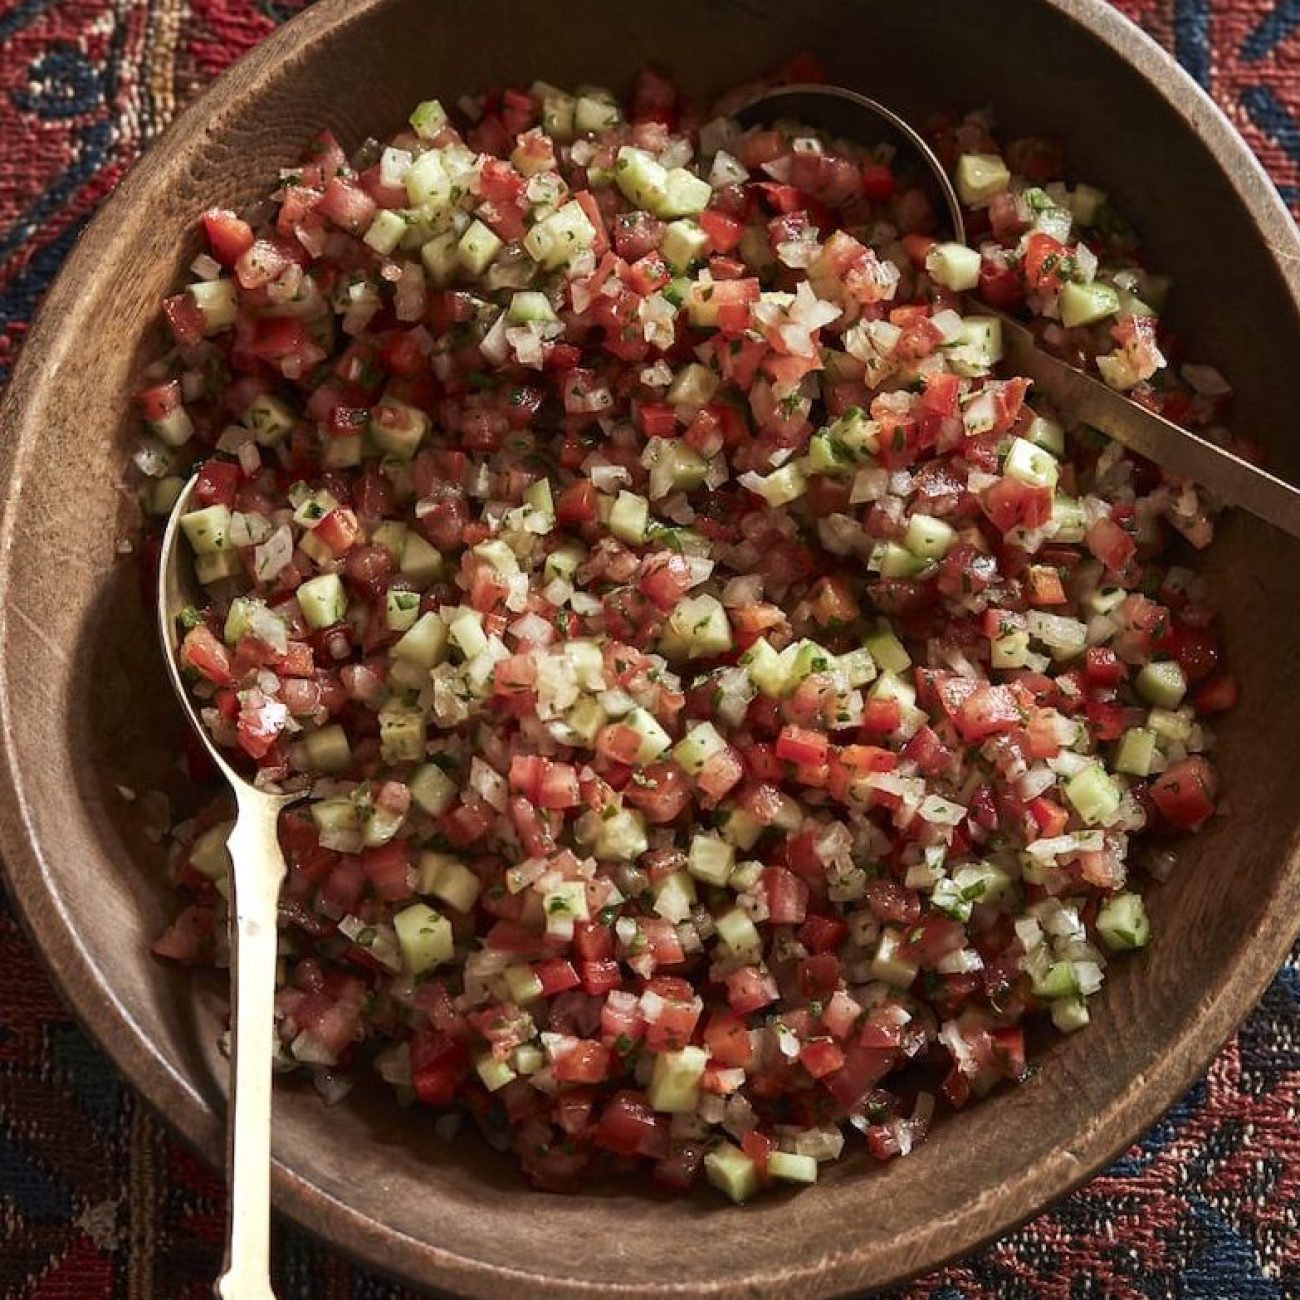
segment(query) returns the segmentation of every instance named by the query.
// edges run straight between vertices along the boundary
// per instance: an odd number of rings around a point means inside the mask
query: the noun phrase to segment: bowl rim
[[[381,1272],[476,1297],[518,1296],[549,1300],[617,1295],[702,1296],[725,1300],[802,1290],[811,1298],[898,1283],[964,1255],[1024,1223],[1095,1175],[1184,1094],[1260,997],[1300,931],[1300,856],[1293,848],[1274,881],[1272,906],[1252,945],[1242,951],[1222,992],[1199,1008],[1146,1072],[1128,1082],[1072,1148],[1047,1154],[956,1219],[925,1223],[888,1246],[888,1270],[864,1270],[865,1247],[779,1271],[698,1283],[614,1284],[558,1277],[458,1255],[369,1218],[275,1160],[272,1191],[277,1210],[336,1249]],[[11,560],[16,507],[30,455],[29,411],[38,407],[42,369],[64,358],[78,333],[81,282],[116,241],[118,218],[170,167],[174,172],[217,120],[237,115],[286,62],[297,61],[318,41],[360,29],[391,0],[321,0],[279,27],[205,89],[146,149],[151,168],[134,167],[95,215],[67,256],[21,349],[0,409],[0,577]],[[0,597],[0,852],[17,913],[61,995],[123,1076],[182,1139],[218,1168],[224,1156],[224,1120],[161,1054],[92,962],[61,896],[51,887],[46,848],[36,838],[23,783],[24,760],[13,744],[12,716],[20,706],[12,691],[5,654],[10,608]],[[1259,160],[1206,92],[1160,46],[1104,0],[1038,0],[1106,47],[1139,75],[1203,141],[1238,199],[1251,211],[1281,280],[1300,313],[1300,233]]]

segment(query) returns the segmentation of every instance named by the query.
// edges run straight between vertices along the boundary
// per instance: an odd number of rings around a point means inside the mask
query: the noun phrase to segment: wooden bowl
[[[1263,172],[1205,95],[1134,28],[1097,0],[983,0],[977,18],[947,0],[871,3],[663,0],[635,7],[588,0],[525,7],[500,0],[323,0],[256,50],[184,115],[136,168],[80,240],[31,333],[4,405],[0,446],[0,654],[0,840],[21,911],[69,1001],[131,1081],[214,1164],[222,1158],[219,990],[152,961],[147,948],[172,908],[157,849],[116,787],[175,788],[179,724],[137,590],[136,558],[114,554],[135,520],[127,469],[135,435],[132,383],[158,343],[158,305],[195,252],[194,218],[209,203],[237,206],[265,192],[318,125],[331,126],[346,144],[394,128],[418,99],[531,79],[623,83],[643,61],[665,62],[694,90],[718,89],[810,47],[838,78],[909,112],[994,101],[1008,128],[1059,133],[1077,174],[1103,185],[1145,233],[1160,265],[1176,274],[1175,323],[1196,357],[1216,360],[1240,392],[1237,429],[1269,444],[1279,471],[1300,478],[1292,386],[1300,342],[1300,240]],[[426,1119],[365,1092],[327,1113],[311,1092],[281,1089],[276,1108],[276,1202],[290,1217],[369,1264],[446,1292],[517,1300],[596,1296],[822,1297],[889,1283],[934,1265],[1011,1227],[1096,1172],[1180,1096],[1263,990],[1300,924],[1300,693],[1296,689],[1300,548],[1245,517],[1229,517],[1206,561],[1244,701],[1221,729],[1228,814],[1182,844],[1176,878],[1151,893],[1157,940],[1147,957],[1116,962],[1090,1028],[1045,1049],[1036,1076],[944,1122],[910,1158],[875,1167],[859,1151],[806,1192],[731,1210],[709,1198],[677,1202],[618,1185],[567,1198],[536,1193],[480,1142],[439,1146]]]

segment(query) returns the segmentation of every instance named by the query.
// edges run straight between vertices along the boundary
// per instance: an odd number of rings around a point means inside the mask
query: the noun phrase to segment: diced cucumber
[[[746,964],[759,962],[762,955],[762,939],[753,921],[741,907],[735,907],[715,920],[718,937],[730,955],[738,961]]]
[[[752,893],[759,885],[765,868],[762,862],[755,860],[739,861],[734,868],[727,882],[728,888],[737,893]]]
[[[725,823],[721,828],[722,837],[730,844],[740,849],[745,850],[751,849],[761,836],[765,827],[740,807],[729,808]],[[735,870],[728,877],[728,885],[734,882]]]
[[[708,1063],[709,1053],[702,1047],[689,1045],[678,1050],[663,1052],[656,1056],[647,1094],[652,1109],[662,1113],[693,1114],[699,1100],[700,1082]]]
[[[1090,825],[1105,824],[1113,819],[1119,808],[1122,797],[1119,787],[1100,764],[1092,763],[1067,780],[1064,787],[1066,796],[1085,823]]]
[[[334,773],[346,771],[352,761],[349,743],[343,727],[337,724],[331,724],[304,735],[303,748],[310,770],[315,772]]]
[[[1098,911],[1096,923],[1097,931],[1106,947],[1113,951],[1133,950],[1146,946],[1151,937],[1151,925],[1142,899],[1138,894],[1125,892],[1107,900]]]
[[[602,861],[631,862],[647,850],[649,844],[644,818],[633,809],[623,808],[601,821],[593,849],[595,856]]]
[[[952,880],[962,898],[972,903],[996,903],[1001,901],[1011,889],[1010,875],[996,865],[986,862],[978,862],[960,867],[953,873]]]
[[[406,817],[405,813],[374,806],[364,810],[361,825],[361,838],[363,847],[379,847],[387,843],[395,836],[405,823]]]
[[[482,276],[503,247],[503,241],[482,221],[475,218],[460,237],[457,246],[457,257],[460,264],[472,276]]]
[[[537,291],[517,291],[512,296],[510,305],[507,311],[507,320],[513,324],[526,324],[531,322],[548,323],[556,322],[557,318],[550,301],[544,293]]]
[[[393,710],[386,708],[379,713],[381,754],[384,761],[389,763],[418,762],[424,758],[426,741],[424,716],[420,711],[407,709]]]
[[[758,1191],[757,1171],[753,1161],[739,1148],[727,1141],[721,1141],[705,1154],[703,1163],[708,1182],[738,1204],[745,1202]]]
[[[169,476],[151,482],[148,495],[148,511],[155,516],[166,516],[170,514],[185,485],[185,480],[177,476]]]
[[[771,1177],[781,1181],[810,1186],[818,1180],[818,1164],[813,1156],[777,1150],[771,1152],[768,1157],[768,1172]]]
[[[563,881],[543,895],[543,912],[545,916],[547,933],[561,937],[571,937],[575,921],[589,919],[589,910],[583,881]]]
[[[381,523],[375,528],[370,537],[371,544],[381,546],[387,551],[395,565],[400,565],[403,550],[408,531],[407,524],[394,520],[388,520]]]
[[[693,263],[703,258],[709,245],[709,238],[697,223],[688,219],[680,219],[669,222],[660,245],[660,252],[670,267],[679,274],[685,273]]]
[[[873,683],[868,692],[869,698],[889,700],[898,703],[904,712],[916,707],[916,691],[910,683],[896,673],[886,670]]]
[[[696,724],[673,748],[672,754],[677,763],[690,775],[697,775],[709,760],[727,748],[727,743],[710,721]]]
[[[579,566],[587,554],[581,546],[565,544],[559,547],[546,556],[543,566],[543,581],[545,586],[558,581],[572,584]]]
[[[645,539],[649,523],[649,503],[644,496],[624,490],[620,490],[611,510],[608,522],[609,531],[622,541],[635,545],[641,544]]]
[[[490,1053],[480,1056],[475,1063],[475,1069],[486,1090],[490,1093],[500,1090],[519,1076],[507,1061],[495,1059]]]
[[[907,547],[896,542],[886,542],[875,545],[870,558],[870,567],[877,569],[885,578],[912,579],[926,572],[932,565],[932,561],[911,551]]]
[[[438,99],[431,99],[418,104],[410,115],[409,121],[412,128],[422,140],[432,140],[448,125],[448,118],[445,110]]]
[[[1062,1033],[1071,1033],[1090,1024],[1090,1017],[1085,1000],[1081,997],[1054,1000],[1051,1004],[1050,1011],[1054,1026]]]
[[[448,628],[448,634],[451,644],[455,646],[466,660],[472,659],[487,647],[487,638],[482,625],[482,617],[477,611],[466,610],[452,620]]]
[[[228,278],[220,278],[212,281],[199,282],[190,286],[189,291],[203,319],[203,335],[208,336],[221,332],[234,324],[238,311],[238,297],[235,281]]]
[[[870,978],[884,982],[895,988],[908,989],[918,974],[918,966],[902,957],[900,951],[903,937],[901,932],[892,927],[886,927],[881,931],[875,954],[869,966]]]
[[[449,635],[448,627],[436,613],[429,611],[421,615],[393,646],[390,652],[392,658],[409,661],[423,668],[431,669],[446,660]]]
[[[435,215],[444,211],[450,206],[452,199],[452,183],[441,153],[430,149],[415,159],[405,175],[404,182],[408,197],[413,207],[421,208]]]
[[[1099,282],[1080,284],[1071,282],[1063,286],[1058,296],[1058,305],[1062,322],[1068,329],[1092,324],[1118,313],[1120,306],[1119,295],[1110,285]]]
[[[394,914],[393,923],[405,967],[412,975],[419,975],[440,964],[451,960],[454,955],[453,932],[451,922],[424,903],[415,903]]]
[[[444,566],[441,554],[423,536],[410,529],[403,538],[399,568],[401,573],[408,577],[419,587],[425,587],[436,581],[442,574]]]
[[[977,377],[987,374],[1003,356],[1001,321],[995,317],[975,315],[963,318],[962,327],[956,338],[946,349],[951,370],[964,377]]]
[[[542,82],[535,82],[531,89],[531,95],[541,103],[540,120],[543,131],[559,143],[572,141],[574,134],[576,101],[575,97],[557,88]]]
[[[1065,437],[1063,427],[1056,421],[1041,415],[1035,415],[1024,433],[1025,439],[1059,458],[1065,455]]]
[[[190,848],[189,861],[193,869],[214,882],[226,879],[231,869],[231,861],[226,843],[235,823],[231,819],[214,825],[197,836]]]
[[[843,447],[855,460],[864,461],[879,451],[879,423],[871,419],[861,407],[853,406],[847,409],[828,426],[826,431],[832,442]]]
[[[523,246],[532,258],[546,269],[557,269],[567,264],[574,255],[591,247],[595,241],[597,232],[582,206],[577,201],[571,201],[532,227],[524,237]]]
[[[1088,184],[1079,183],[1070,195],[1070,207],[1074,219],[1081,227],[1090,227],[1095,225],[1099,213],[1107,200],[1107,195],[1102,191]]]
[[[180,524],[194,553],[201,556],[220,553],[230,550],[229,533],[231,522],[231,512],[225,505],[217,504],[183,514],[180,519]]]
[[[460,268],[457,251],[458,237],[454,230],[443,232],[434,236],[422,245],[421,252],[421,261],[429,277],[437,287],[444,287],[451,283]]]
[[[653,910],[662,918],[676,924],[687,919],[698,900],[694,882],[686,872],[676,871],[662,878],[653,888]]]
[[[856,460],[826,431],[819,431],[813,435],[809,443],[808,454],[808,469],[810,473],[828,475],[835,477],[847,477],[856,470]]]
[[[668,171],[649,152],[630,146],[623,146],[614,165],[614,178],[618,187],[631,203],[656,215],[665,201],[668,178]]]
[[[1150,775],[1156,752],[1157,737],[1155,732],[1145,728],[1130,728],[1124,732],[1117,751],[1114,764],[1116,771],[1127,774],[1143,777]]]
[[[412,459],[429,431],[430,423],[428,415],[418,408],[387,395],[380,400],[372,413],[369,424],[369,432],[375,444],[382,452],[403,461]]]
[[[870,652],[866,647],[843,653],[837,657],[836,667],[844,676],[848,686],[853,689],[869,684],[877,675],[877,667]]]
[[[673,405],[703,406],[710,402],[717,393],[721,380],[716,372],[697,362],[692,362],[679,371],[666,393],[666,400]]]
[[[707,181],[696,176],[685,168],[677,167],[669,169],[666,175],[662,200],[654,214],[664,219],[692,216],[701,212],[707,207],[712,197],[712,188]]]
[[[458,912],[467,913],[473,908],[481,890],[481,879],[459,860],[450,855],[426,851],[420,855],[417,889],[420,894],[435,896]]]
[[[692,491],[703,484],[708,475],[709,467],[703,456],[686,442],[675,439],[654,439],[651,444],[650,485],[650,499],[657,500],[676,490]]]
[[[330,469],[347,469],[359,466],[363,458],[363,439],[359,433],[326,437],[321,450],[321,466]]]
[[[904,645],[885,624],[881,624],[865,637],[865,646],[880,669],[893,674],[901,674],[912,666],[912,661]]]
[[[798,462],[792,461],[764,476],[751,472],[742,475],[740,481],[747,490],[759,496],[774,510],[795,501],[806,492],[808,484],[807,477]]]
[[[1059,464],[1051,453],[1024,438],[1017,437],[1013,440],[1005,458],[1002,469],[1005,475],[1033,487],[1054,490],[1059,476]]]
[[[1184,744],[1190,738],[1193,723],[1190,709],[1171,710],[1154,708],[1148,712],[1147,726],[1162,743]]]
[[[740,664],[745,668],[753,682],[764,695],[770,698],[779,698],[785,693],[788,683],[789,665],[764,637],[759,637],[741,657]]]
[[[725,609],[717,598],[706,594],[682,599],[669,616],[668,629],[679,637],[688,658],[705,658],[725,654],[734,647],[730,624]]]
[[[1054,530],[1052,535],[1058,542],[1083,542],[1087,531],[1087,520],[1082,504],[1074,498],[1058,495],[1053,498],[1050,520]]]
[[[405,632],[411,628],[419,616],[420,597],[418,593],[391,588],[387,593],[385,603],[386,625],[390,631]]]
[[[458,786],[437,764],[430,762],[421,765],[410,778],[408,784],[413,801],[424,811],[432,816],[439,816],[451,806],[458,794]]]
[[[1187,680],[1179,663],[1174,660],[1151,662],[1140,670],[1135,680],[1135,686],[1140,698],[1154,707],[1169,710],[1177,710],[1187,691]]]
[[[1013,628],[1001,636],[991,639],[990,644],[991,666],[996,669],[1012,669],[1024,667],[1030,654],[1030,638],[1027,630],[1020,628]]]
[[[544,987],[540,979],[529,965],[519,964],[505,968],[504,977],[511,1001],[520,1007],[543,996]]]
[[[564,718],[564,725],[573,738],[564,743],[582,744],[590,747],[594,745],[595,738],[607,720],[606,714],[596,699],[591,696],[583,696],[567,713]]]
[[[341,833],[360,831],[360,816],[356,805],[351,799],[344,797],[335,797],[310,803],[310,812],[319,832]]]
[[[972,207],[987,206],[993,197],[1006,191],[1010,183],[1010,173],[1002,157],[994,154],[964,154],[959,157],[955,172],[955,182],[961,202]]]
[[[395,250],[409,228],[407,222],[397,210],[380,208],[363,237],[363,242],[382,256],[387,256]]]
[[[634,759],[637,764],[644,765],[654,763],[671,746],[671,736],[647,709],[637,706],[628,712],[621,720],[621,725],[627,726],[637,733],[641,740]]]
[[[1032,991],[1035,997],[1046,1000],[1077,997],[1080,991],[1077,975],[1073,963],[1069,961],[1054,961],[1033,976]]]
[[[928,560],[937,560],[946,555],[956,540],[955,530],[944,521],[935,517],[918,513],[911,516],[904,538],[904,544],[909,551]]]
[[[702,882],[720,887],[725,886],[730,876],[735,860],[734,846],[715,835],[702,833],[693,835],[690,845],[687,868],[691,875]]]
[[[301,584],[296,591],[298,603],[309,626],[317,631],[334,625],[343,619],[347,603],[346,594],[341,580],[337,574],[328,573],[319,575]]]
[[[618,105],[610,96],[579,95],[576,101],[573,112],[573,130],[578,134],[597,134],[611,129],[620,123],[621,117]]]
[[[955,292],[964,292],[974,289],[979,281],[981,258],[979,252],[960,243],[948,242],[935,245],[926,256],[925,268],[931,278],[941,285]]]

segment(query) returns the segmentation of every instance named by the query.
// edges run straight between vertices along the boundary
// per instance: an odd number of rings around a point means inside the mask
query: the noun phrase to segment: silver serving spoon
[[[1238,506],[1291,535],[1300,537],[1300,490],[1276,476],[1135,403],[1092,376],[1041,350],[1029,328],[1002,313],[981,305],[981,313],[996,316],[1001,322],[1004,363],[1016,374],[1026,376],[1061,409],[1164,468],[1206,487],[1225,503]],[[841,87],[811,84],[778,87],[750,99],[733,114],[744,126],[765,125],[780,120],[794,121],[852,141],[893,143],[920,160],[928,174],[931,195],[946,212],[954,240],[966,243],[961,204],[945,169],[923,138],[904,119],[872,99]]]
[[[156,615],[169,679],[188,721],[235,793],[238,815],[227,844],[231,860],[230,933],[231,1017],[227,1162],[229,1197],[226,1262],[213,1290],[220,1300],[275,1300],[269,1274],[270,1182],[270,1140],[278,897],[286,869],[277,834],[278,813],[303,796],[273,794],[259,789],[234,770],[210,738],[180,674],[178,619],[197,589],[178,521],[188,509],[198,476],[189,480],[175,503],[162,538]]]

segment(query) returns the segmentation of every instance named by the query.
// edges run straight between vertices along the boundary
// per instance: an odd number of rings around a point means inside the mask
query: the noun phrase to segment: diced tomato
[[[1203,757],[1193,756],[1168,766],[1150,785],[1150,798],[1161,814],[1171,825],[1184,830],[1196,830],[1214,813],[1217,782],[1213,770]]]

